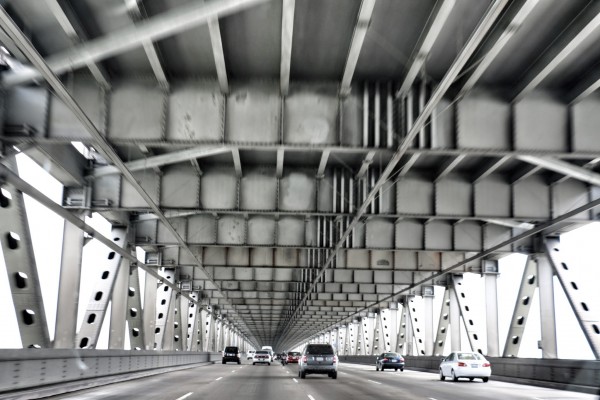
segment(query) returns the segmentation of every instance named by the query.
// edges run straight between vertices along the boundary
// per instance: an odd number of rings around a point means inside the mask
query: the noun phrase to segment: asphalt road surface
[[[487,384],[480,380],[440,381],[437,374],[406,370],[377,372],[374,366],[341,364],[338,370],[338,378],[334,380],[324,375],[309,375],[304,379],[299,379],[296,364],[283,366],[278,362],[254,366],[247,360],[240,365],[232,363],[207,365],[99,387],[52,397],[52,399],[105,400],[113,399],[208,400],[346,400],[350,399],[407,400],[486,400],[520,399],[537,400],[598,400],[597,396],[593,395],[494,381],[493,376]]]

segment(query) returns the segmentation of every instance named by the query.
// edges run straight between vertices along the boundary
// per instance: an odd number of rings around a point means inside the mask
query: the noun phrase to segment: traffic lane
[[[489,382],[483,383],[479,378],[471,382],[467,379],[461,379],[457,382],[449,381],[440,381],[439,374],[408,370],[395,372],[391,371],[377,372],[374,366],[350,364],[340,364],[338,379],[349,379],[355,382],[362,382],[366,385],[370,380],[385,385],[392,386],[401,391],[410,393],[413,399],[444,400],[473,399],[496,400],[500,398],[507,398],[519,400],[546,399],[598,400],[597,396],[588,394],[526,385],[514,384],[506,382],[494,381],[492,376]]]
[[[204,365],[187,369],[163,373],[141,378],[68,393],[51,397],[51,399],[75,399],[79,400],[141,398],[148,399],[177,399],[186,394],[188,399],[194,392],[202,391],[226,376],[249,365],[215,364],[213,365]]]

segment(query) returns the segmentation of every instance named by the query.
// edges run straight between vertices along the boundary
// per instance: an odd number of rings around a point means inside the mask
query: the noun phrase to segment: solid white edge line
[[[182,400],[188,397],[194,393],[192,392],[190,392],[176,399],[177,400]]]
[[[224,377],[219,377],[215,380],[217,381],[222,379]]]
[[[368,381],[376,384],[380,384],[382,383],[372,380],[369,379]]]
[[[307,395],[310,400],[315,400],[315,398],[311,395],[309,394]]]

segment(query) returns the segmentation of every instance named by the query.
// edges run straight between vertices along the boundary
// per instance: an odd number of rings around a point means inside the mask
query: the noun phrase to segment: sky
[[[48,324],[51,340],[54,336],[54,330],[63,229],[63,219],[25,195],[26,207]],[[600,319],[600,296],[592,297],[600,283],[600,223],[596,222],[561,236],[561,248],[568,258],[570,268],[582,271],[581,276],[577,283],[582,292],[588,294],[587,302],[596,313],[596,319]],[[593,355],[558,281],[555,276],[555,296],[558,350],[559,359],[594,359]],[[500,347],[501,353],[508,330],[521,278],[527,257],[521,254],[514,254],[500,259],[498,283],[499,329]],[[0,320],[4,323],[0,332],[0,348],[20,348],[21,344],[3,257],[0,250]],[[60,203],[62,195],[62,186],[43,169],[24,155],[19,155],[18,162],[21,177],[35,186],[55,202]],[[82,280],[80,292],[79,327],[93,288],[96,255],[106,250],[104,246],[94,239],[84,246]],[[520,358],[541,358],[541,352],[536,344],[540,338],[539,301],[536,292],[519,353]],[[476,274],[464,274],[464,284],[473,300],[470,306],[478,317],[476,323],[481,332],[485,332],[485,295],[482,277]],[[111,225],[100,216],[96,215],[86,221],[107,236]],[[111,313],[107,314],[97,348],[106,348],[108,341],[108,319]],[[436,300],[434,304],[434,324],[436,329],[443,288],[436,286]],[[462,339],[464,350],[468,345],[467,339]],[[450,353],[448,337],[445,353]]]

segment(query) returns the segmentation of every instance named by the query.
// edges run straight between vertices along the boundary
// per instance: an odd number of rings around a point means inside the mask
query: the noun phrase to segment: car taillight
[[[383,362],[387,362],[388,360],[388,358],[383,358],[382,360]]]
[[[458,362],[458,366],[461,367],[466,367],[467,365],[466,363],[462,362]]]
[[[307,362],[307,357],[305,354],[302,358],[302,362],[305,363]]]
[[[334,365],[336,362],[337,364],[338,359],[337,356],[334,355],[333,360]]]
[[[485,363],[483,363],[482,367],[491,367],[491,363],[487,362]]]

